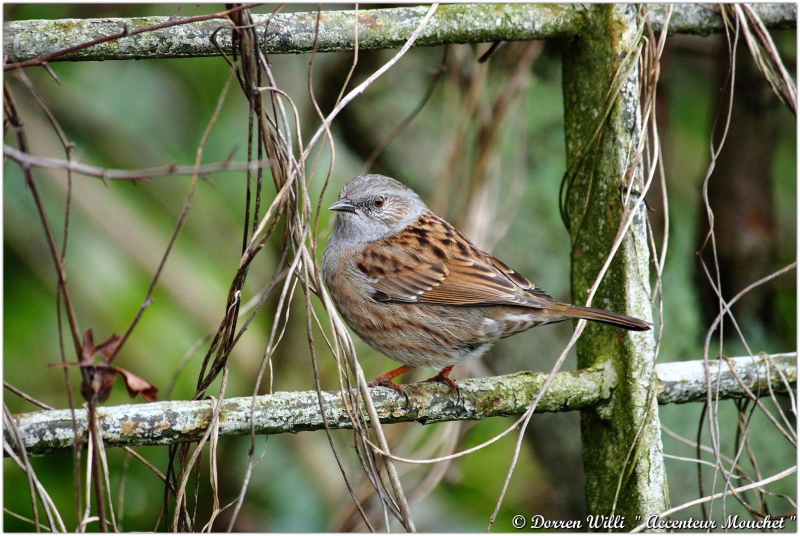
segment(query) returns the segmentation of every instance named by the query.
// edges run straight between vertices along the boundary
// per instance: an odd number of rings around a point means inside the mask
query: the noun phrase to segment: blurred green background
[[[559,185],[565,168],[559,41],[533,44],[533,67],[518,73],[520,56],[528,45],[513,43],[498,50],[485,65],[475,61],[489,46],[450,46],[445,72],[421,113],[380,155],[370,170],[392,176],[417,190],[430,207],[558,299],[569,300],[569,236],[558,214]],[[228,65],[220,58],[51,64],[60,84],[39,67],[26,72],[86,164],[131,170],[175,162],[190,165],[227,77]],[[717,312],[696,255],[705,232],[701,185],[709,161],[709,141],[727,65],[727,50],[722,36],[669,38],[662,65],[658,119],[665,158],[671,237],[664,275],[664,337],[659,362],[701,359],[704,333]],[[724,296],[797,259],[796,118],[778,103],[741,44],[731,131],[708,192],[717,218]],[[185,202],[190,177],[161,177],[145,183],[111,182],[75,175],[66,270],[81,330],[92,327],[96,341],[124,332],[142,301]],[[240,255],[244,214],[244,172],[214,173],[213,181],[200,181],[188,219],[163,272],[154,300],[116,362],[160,387],[162,396],[188,349],[219,324]],[[57,408],[67,407],[63,370],[48,366],[60,361],[55,313],[55,274],[29,189],[17,164],[4,162],[4,381]],[[244,531],[332,531],[364,528],[353,521],[352,505],[323,432],[257,438],[266,455],[257,467],[235,529]],[[551,519],[585,518],[578,414],[537,415],[532,420],[519,463],[495,529],[509,532],[513,514],[544,515]],[[365,159],[419,105],[443,59],[443,48],[416,48],[351,104],[334,123],[336,162],[330,187],[323,198],[324,207],[336,199],[340,186],[364,170]],[[431,495],[412,506],[419,531],[484,531],[514,451],[513,436],[452,463]],[[752,292],[733,309],[752,351],[796,351],[796,272],[790,273]],[[482,362],[456,368],[455,376],[502,374],[522,370],[548,371],[571,334],[572,325],[558,324],[500,342]],[[162,501],[163,485],[145,468],[133,461],[123,481],[120,477],[127,455],[109,450],[113,490],[124,487],[123,530],[153,530]],[[310,390],[314,388],[301,301],[296,296],[287,333],[274,358],[274,391]],[[227,397],[250,395],[271,327],[275,298],[269,300],[233,352]],[[173,15],[178,5],[4,5],[5,20]],[[236,84],[231,90],[208,143],[203,162],[246,159],[247,103]],[[278,84],[297,103],[302,129],[308,137],[320,123],[306,89],[310,55],[275,56],[270,59]],[[6,75],[27,128],[32,153],[63,159],[63,149],[33,97],[15,75]],[[75,526],[72,454],[58,454],[32,460],[69,527]],[[319,54],[314,65],[313,90],[324,112],[330,111],[352,64],[352,53]],[[794,464],[796,452],[760,415],[753,419],[752,443],[765,476]],[[222,440],[221,503],[235,499],[245,467],[249,438]],[[35,170],[44,203],[59,238],[65,210],[66,174]],[[697,497],[696,464],[667,459],[671,500],[675,505]],[[7,459],[4,462],[4,508],[30,518],[25,475]],[[257,293],[272,279],[281,245],[273,239],[249,271],[243,302]],[[662,407],[661,418],[666,427],[688,438],[695,438],[702,405]],[[513,422],[505,418],[464,425],[459,450],[483,442]],[[192,398],[203,352],[198,352],[178,378],[170,398]],[[392,56],[392,51],[362,51],[350,87],[354,87]],[[441,435],[442,425],[389,427],[390,436],[397,440],[410,436],[421,442]],[[358,353],[368,378],[394,365],[355,338]],[[796,31],[773,33],[789,72],[796,73]],[[333,359],[323,345],[318,346],[323,389],[338,388]],[[659,191],[647,199],[655,211],[650,216],[659,246],[664,222]],[[732,401],[720,404],[726,416],[724,441],[732,449],[736,423]],[[690,448],[664,435],[664,452],[687,457],[695,456]],[[203,14],[225,9],[221,5],[180,5],[180,16]],[[37,408],[5,390],[4,401],[14,414]],[[137,450],[163,470],[166,448],[150,447]],[[353,469],[350,431],[333,433]],[[744,355],[747,352],[734,335],[725,339],[725,355]],[[324,150],[311,198],[318,196],[330,153]],[[5,514],[5,531],[29,531],[32,525]],[[786,479],[769,489],[796,497],[796,479]],[[465,191],[483,194],[478,217],[469,211]],[[132,402],[121,385],[117,385],[107,405]],[[321,245],[330,231],[330,212],[320,214]],[[210,506],[207,477],[201,479],[201,511]],[[480,157],[489,159],[481,178],[470,174]],[[402,467],[413,480],[431,467]],[[400,455],[414,455],[416,446],[407,437]],[[486,149],[486,133],[497,128],[496,142]],[[313,11],[310,5],[289,5],[284,11]],[[525,75],[517,93],[509,91],[515,77]],[[685,511],[675,517],[700,517],[699,509]],[[69,372],[75,393],[79,384],[78,373]],[[5,142],[16,146],[13,132],[6,130]],[[735,501],[727,502],[731,514],[742,510]],[[263,6],[253,12],[269,13],[275,6]],[[349,473],[360,485],[361,471]],[[228,526],[225,513],[216,529]]]

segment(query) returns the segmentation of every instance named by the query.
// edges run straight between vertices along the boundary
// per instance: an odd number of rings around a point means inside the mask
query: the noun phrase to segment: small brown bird
[[[457,390],[457,384],[449,376],[454,365],[485,353],[495,341],[537,326],[575,318],[599,322],[634,331],[650,330],[650,324],[635,318],[603,310],[561,303],[501,262],[479,249],[447,222],[430,211],[416,193],[398,181],[381,175],[370,174],[355,177],[344,186],[337,202],[328,208],[338,212],[331,237],[324,252],[322,268],[325,281],[337,308],[348,324],[367,344],[403,365],[376,378],[369,386],[383,385],[405,393],[403,387],[390,381],[397,376],[417,367],[437,368],[440,373],[426,381],[440,381]]]

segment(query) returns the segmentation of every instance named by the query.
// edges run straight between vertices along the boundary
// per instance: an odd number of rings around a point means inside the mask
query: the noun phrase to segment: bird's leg
[[[454,389],[458,389],[458,384],[454,380],[449,377],[449,375],[454,367],[454,364],[441,370],[437,375],[427,379],[423,382],[442,382]]]
[[[461,391],[458,385],[454,380],[449,377],[449,375],[454,367],[454,364],[441,370],[437,375],[423,381],[426,382],[441,382],[446,384],[452,389],[456,391],[459,401],[461,397]]]
[[[383,386],[394,390],[402,394],[406,398],[407,406],[410,401],[408,394],[403,386],[390,381],[395,377],[400,375],[413,369],[414,367],[405,365],[383,374],[367,384],[370,387]]]

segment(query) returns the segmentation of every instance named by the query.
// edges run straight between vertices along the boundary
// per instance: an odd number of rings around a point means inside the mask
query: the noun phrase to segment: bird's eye
[[[373,206],[376,208],[380,208],[384,206],[385,202],[385,197],[383,196],[378,196],[374,198],[373,202]]]

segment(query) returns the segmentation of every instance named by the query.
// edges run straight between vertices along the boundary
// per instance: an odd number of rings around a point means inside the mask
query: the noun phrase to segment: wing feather
[[[369,277],[374,290],[373,298],[379,301],[392,301],[449,305],[517,305],[542,309],[552,298],[527,279],[500,261],[478,249],[464,236],[443,220],[431,213],[426,213],[416,222],[401,232],[369,245],[357,260],[356,266]],[[441,251],[446,253],[443,259]]]

